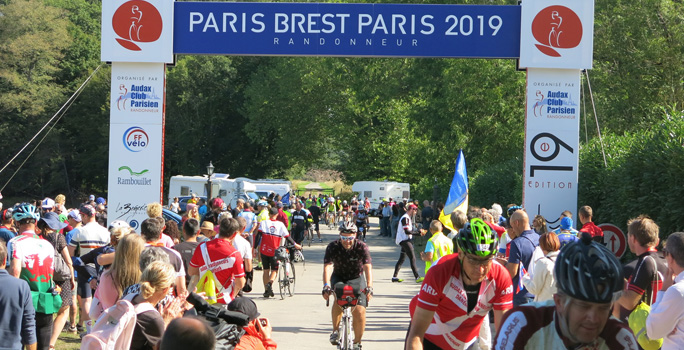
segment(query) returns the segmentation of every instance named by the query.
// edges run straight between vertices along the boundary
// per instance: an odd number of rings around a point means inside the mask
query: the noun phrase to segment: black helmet
[[[498,240],[497,235],[482,219],[474,218],[463,227],[459,232],[456,241],[461,250],[467,253],[477,255],[481,257],[487,257],[496,253],[497,251]]]
[[[622,267],[615,255],[603,245],[593,241],[588,235],[583,235],[581,239],[566,245],[561,251],[557,258],[554,269],[554,273],[558,289],[564,293],[574,298],[593,303],[610,303],[613,299],[613,293],[619,292],[623,290],[624,277]]]

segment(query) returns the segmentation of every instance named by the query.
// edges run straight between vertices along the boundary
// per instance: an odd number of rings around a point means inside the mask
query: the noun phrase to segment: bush
[[[643,213],[649,216],[660,226],[661,240],[671,233],[684,229],[684,224],[681,220],[684,215],[684,180],[682,176],[684,172],[684,116],[672,116],[666,114],[657,126],[639,133],[631,133],[620,136],[607,134],[603,141],[605,148],[607,167],[603,161],[599,139],[592,140],[580,150],[579,185],[579,205],[590,205],[594,210],[595,223],[610,222],[626,230],[626,221]]]

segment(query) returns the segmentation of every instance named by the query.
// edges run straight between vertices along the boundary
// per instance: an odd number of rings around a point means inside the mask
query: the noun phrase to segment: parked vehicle
[[[227,174],[213,174],[211,178],[211,191],[212,197],[220,197],[227,204],[234,208],[240,198],[251,201],[257,201],[258,197],[255,193],[256,187],[250,182],[239,179],[230,179]],[[170,202],[175,197],[187,197],[194,193],[205,198],[207,195],[207,188],[208,180],[207,176],[190,176],[179,175],[171,177],[169,185],[169,192],[168,197]],[[184,205],[180,209],[185,210]]]
[[[358,181],[352,184],[352,191],[357,192],[360,199],[364,199],[368,196],[371,206],[370,215],[375,216],[379,214],[376,212],[383,199],[393,198],[395,200],[400,200],[404,198],[409,199],[410,197],[410,184],[404,183],[385,181]]]
[[[254,180],[247,178],[241,177],[234,180],[241,180],[249,182],[256,187],[255,191],[258,197],[268,197],[272,193],[282,196],[291,191],[291,182],[286,180],[280,179],[262,179]]]

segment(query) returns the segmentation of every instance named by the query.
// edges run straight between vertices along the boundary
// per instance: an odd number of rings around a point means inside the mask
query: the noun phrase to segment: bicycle
[[[314,229],[313,224],[314,226],[313,222],[308,229],[307,235],[308,245],[310,247],[314,237]]]
[[[284,299],[286,294],[293,296],[295,291],[296,279],[295,266],[290,260],[288,247],[282,246],[276,249],[275,257],[278,262],[278,279],[279,291],[281,298],[281,300]]]
[[[345,284],[341,290],[341,294],[338,298],[339,289],[337,288],[335,294],[337,304],[341,307],[343,311],[341,320],[338,331],[339,336],[338,340],[337,349],[342,350],[353,350],[354,343],[353,318],[352,313],[358,302],[358,295],[354,292],[354,288],[350,284]],[[360,293],[368,294],[366,293],[373,293],[367,288]],[[329,298],[326,302],[326,307],[329,306]],[[328,290],[329,294],[333,292],[332,290]]]
[[[329,229],[335,229],[336,225],[335,220],[335,213],[333,212],[328,212],[326,216],[326,218],[327,224]]]

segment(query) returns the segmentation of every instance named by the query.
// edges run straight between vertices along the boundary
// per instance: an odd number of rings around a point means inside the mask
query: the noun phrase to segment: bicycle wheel
[[[288,282],[289,282],[286,276],[285,265],[290,263],[281,261],[279,265],[278,272],[279,293],[281,297],[281,299],[284,299]]]
[[[288,295],[293,296],[295,292],[295,286],[296,278],[295,267],[293,263],[289,263],[291,271],[290,271],[287,285]]]

